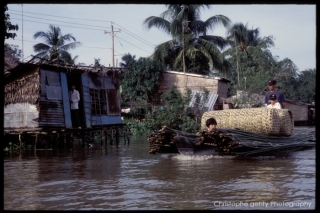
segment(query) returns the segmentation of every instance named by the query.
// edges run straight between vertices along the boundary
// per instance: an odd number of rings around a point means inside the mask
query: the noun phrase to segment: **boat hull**
[[[201,144],[197,145],[189,141],[188,138],[181,136],[177,136],[174,138],[174,142],[176,145],[177,149],[180,154],[187,155],[219,155],[219,153],[215,150],[215,146],[206,144]]]

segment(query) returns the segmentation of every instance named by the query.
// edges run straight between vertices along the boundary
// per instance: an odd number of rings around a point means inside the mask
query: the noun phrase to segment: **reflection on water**
[[[148,143],[145,137],[133,137],[129,145],[121,143],[118,147],[108,146],[106,150],[98,147],[94,148],[85,148],[75,145],[73,150],[48,151],[42,150],[32,154],[23,154],[16,156],[4,156],[4,210],[154,210],[158,209],[169,210],[193,209],[232,210],[248,209],[285,210],[315,209],[315,149],[294,152],[284,157],[240,157],[203,155],[199,156],[185,156],[177,154],[160,154],[152,155],[148,154]]]

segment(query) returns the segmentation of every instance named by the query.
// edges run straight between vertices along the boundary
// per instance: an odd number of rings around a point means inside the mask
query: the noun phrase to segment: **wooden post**
[[[18,139],[19,137],[20,147],[20,152],[22,148],[22,145],[21,134],[19,134]]]
[[[128,127],[127,126],[125,127],[126,131],[125,130],[128,144],[128,146],[130,142],[129,139],[129,134],[130,132]]]
[[[129,133],[128,135],[129,129],[127,127],[126,125],[123,130],[122,128],[123,132],[124,136],[123,134],[124,138],[124,144],[126,144],[126,142],[129,146],[129,136],[128,138]]]
[[[105,147],[107,147],[107,142],[108,134],[107,130],[104,131],[105,137]]]
[[[114,144],[113,143],[114,134],[113,133],[113,129],[111,127],[111,136],[110,145]]]
[[[36,151],[36,149],[38,138],[38,134],[36,134],[35,137],[34,147],[34,151]]]
[[[116,132],[116,143],[118,146],[119,142],[119,129],[117,127]]]
[[[100,136],[101,146],[103,146],[103,143],[104,139],[103,141],[104,136],[102,128],[100,131]]]

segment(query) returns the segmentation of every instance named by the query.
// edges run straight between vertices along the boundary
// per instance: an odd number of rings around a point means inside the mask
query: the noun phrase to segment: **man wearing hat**
[[[273,108],[280,109],[282,108],[279,102],[277,102],[277,98],[276,95],[272,94],[269,99],[270,99],[270,104],[267,105],[268,108]]]
[[[281,91],[277,90],[276,89],[276,80],[275,80],[272,79],[268,81],[268,83],[269,93],[268,91],[265,95],[265,104],[270,104],[270,97],[271,95],[275,95],[277,100],[281,106],[282,109],[284,109],[284,103],[285,99],[283,93]]]

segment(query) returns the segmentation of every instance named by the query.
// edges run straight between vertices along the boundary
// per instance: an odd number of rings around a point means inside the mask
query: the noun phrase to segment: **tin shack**
[[[76,67],[48,64],[21,63],[5,74],[4,85],[4,134],[15,134],[20,136],[24,134],[31,134],[37,137],[40,134],[58,133],[65,132],[73,133],[75,129],[72,125],[71,113],[69,97],[69,90],[73,83],[80,94],[79,108],[81,125],[82,129],[76,131],[86,131],[98,129],[105,130],[126,128],[121,119],[120,96],[119,88],[120,84],[119,76],[123,69],[110,67]]]
[[[182,93],[184,93],[187,87],[192,90],[191,99],[189,106],[193,106],[197,95],[202,95],[204,88],[209,91],[208,103],[205,103],[205,107],[207,107],[207,110],[221,110],[227,107],[224,104],[228,96],[228,85],[231,81],[227,79],[220,77],[213,77],[209,76],[190,73],[186,73],[174,71],[163,71],[163,79],[160,86],[160,91],[164,93],[165,91],[169,90],[172,85],[176,85],[178,90]]]

